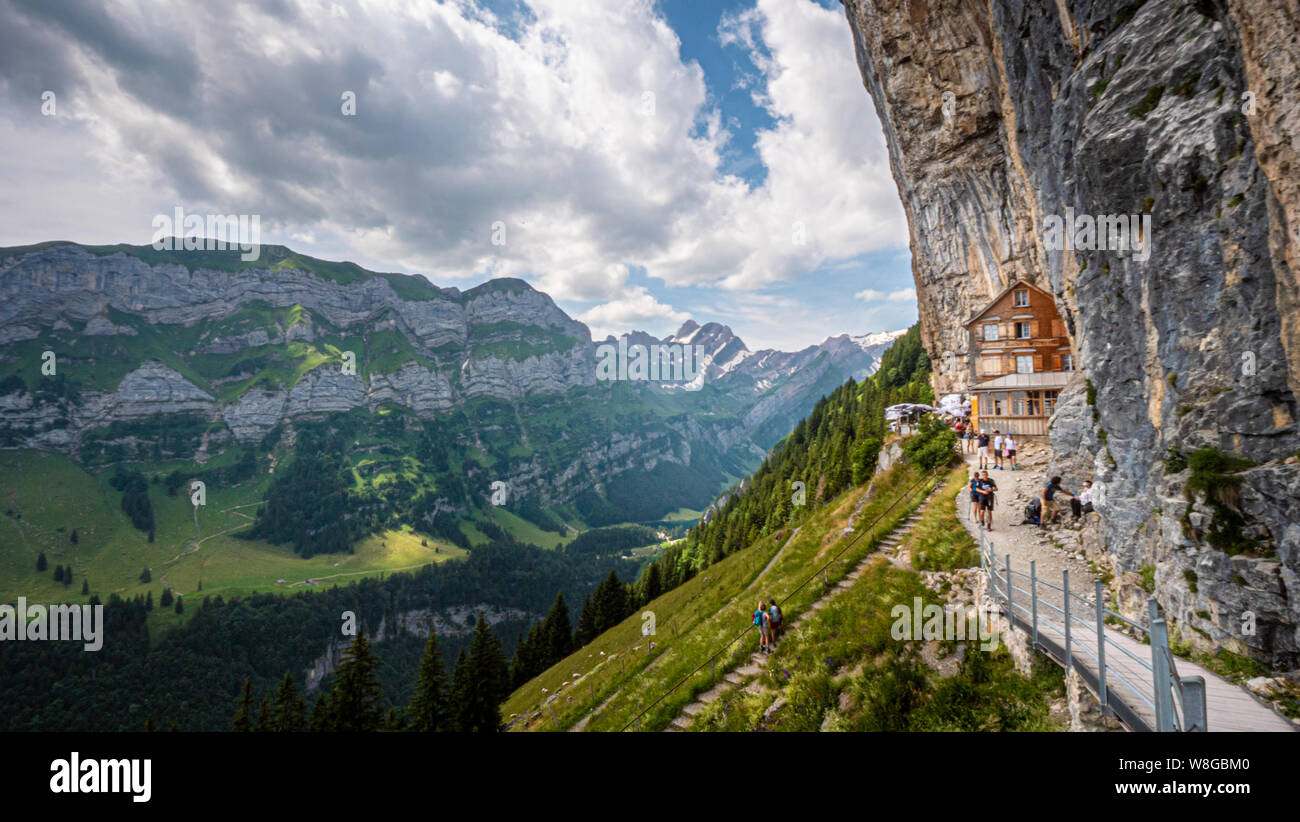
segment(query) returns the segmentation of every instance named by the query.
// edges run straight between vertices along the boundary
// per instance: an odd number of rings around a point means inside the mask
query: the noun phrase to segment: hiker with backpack
[[[767,653],[771,651],[770,642],[770,617],[767,610],[765,602],[761,601],[753,615],[753,624],[758,628],[760,641],[759,644],[759,652],[763,653]]]
[[[1042,506],[1040,528],[1046,528],[1048,524],[1053,524],[1060,507],[1054,498],[1057,493],[1063,493],[1073,498],[1076,495],[1062,488],[1060,484],[1063,479],[1059,476],[1053,476],[1040,492]]]
[[[981,503],[982,501],[980,471],[974,471],[968,484],[968,488],[970,493],[971,509],[971,520],[978,524],[982,522],[982,510]]]
[[[983,469],[988,467],[988,457],[989,435],[981,430],[978,436],[978,456],[979,468]]]
[[[1008,433],[1004,439],[1003,443],[1006,457],[1010,464],[1010,471],[1016,470],[1016,458],[1017,444],[1011,433]]]
[[[783,625],[783,615],[774,597],[769,608],[769,643],[773,645],[779,639]]]
[[[999,470],[1002,470],[1004,438],[1000,431],[995,428],[993,442],[993,451],[994,467]]]
[[[981,501],[981,506],[985,522],[985,526],[989,531],[993,530],[993,514],[995,495],[998,489],[996,483],[992,480],[987,471],[982,472],[981,485],[984,492]]]

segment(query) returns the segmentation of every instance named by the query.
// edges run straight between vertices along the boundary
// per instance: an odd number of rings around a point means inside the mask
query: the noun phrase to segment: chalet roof
[[[1062,388],[1066,386],[1071,378],[1076,372],[1053,372],[1015,373],[1009,374],[977,383],[971,387],[970,391],[1002,390],[1024,388]]]
[[[1053,306],[1055,302],[1051,294],[1044,289],[1021,279],[1017,279],[1012,282],[991,300],[986,304],[984,308],[971,317],[964,325],[967,329],[992,309],[994,305],[1010,292],[1015,289],[1022,287],[1031,288],[1038,291],[1053,300]]]

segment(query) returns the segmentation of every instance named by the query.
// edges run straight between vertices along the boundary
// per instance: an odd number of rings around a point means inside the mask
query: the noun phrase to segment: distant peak
[[[701,326],[692,319],[688,319],[678,330],[672,337],[674,339],[679,339],[699,329]]]

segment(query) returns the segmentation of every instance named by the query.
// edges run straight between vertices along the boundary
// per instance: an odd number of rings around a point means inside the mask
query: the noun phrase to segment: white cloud
[[[627,296],[607,302],[581,314],[576,318],[590,327],[594,339],[602,339],[612,334],[617,336],[634,329],[645,330],[664,336],[670,328],[674,330],[690,317],[687,313],[679,311],[658,301],[642,286],[633,286],[628,291]]]
[[[58,61],[68,90],[59,92],[60,129],[38,114],[40,95],[0,72],[0,89],[8,119],[0,119],[0,202],[10,202],[0,240],[16,243],[62,237],[97,242],[147,242],[153,215],[182,204],[188,211],[261,214],[263,239],[388,270],[424,271],[435,281],[522,276],[560,300],[602,303],[581,316],[594,326],[616,330],[686,317],[642,286],[628,287],[628,266],[642,266],[650,283],[707,287],[755,297],[765,287],[879,249],[905,249],[907,234],[878,121],[862,86],[844,13],[806,0],[764,0],[719,22],[717,37],[754,67],[740,78],[775,121],[754,143],[767,177],[757,188],[721,171],[733,130],[713,103],[700,66],[681,62],[679,40],[651,0],[624,0],[613,12],[607,0],[528,0],[531,17],[504,34],[498,17],[468,1],[414,4],[395,0],[289,0],[271,5],[174,2],[169,14],[143,15],[124,5],[80,9],[96,27],[59,25],[37,5],[21,12],[0,2],[0,27],[33,36],[31,52]],[[357,116],[342,116],[340,95],[356,92]],[[492,244],[498,222],[506,241]]]
[[[916,295],[914,288],[903,288],[886,293],[875,289],[865,289],[854,294],[855,298],[869,303],[884,302],[904,302],[915,301]]]

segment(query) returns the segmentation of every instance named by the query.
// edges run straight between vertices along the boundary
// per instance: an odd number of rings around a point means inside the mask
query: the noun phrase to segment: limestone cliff
[[[1076,482],[1092,477],[1106,488],[1100,509],[1121,585],[1132,585],[1140,568],[1155,567],[1156,595],[1190,641],[1204,651],[1223,647],[1285,668],[1300,665],[1300,473],[1296,394],[1300,381],[1300,161],[1300,5],[1264,0],[1037,0],[844,0],[864,82],[880,115],[910,230],[923,338],[936,365],[937,394],[969,385],[965,323],[975,310],[1018,276],[1051,291],[1080,353],[1081,377],[1064,395],[1051,429],[1056,464]],[[1082,234],[1060,243],[1048,227],[1069,215],[1089,215],[1098,227],[1120,215],[1151,218],[1120,247]],[[1185,456],[1212,448],[1250,463],[1210,498],[1197,490]],[[1241,631],[1247,610],[1258,619],[1255,634]]]

